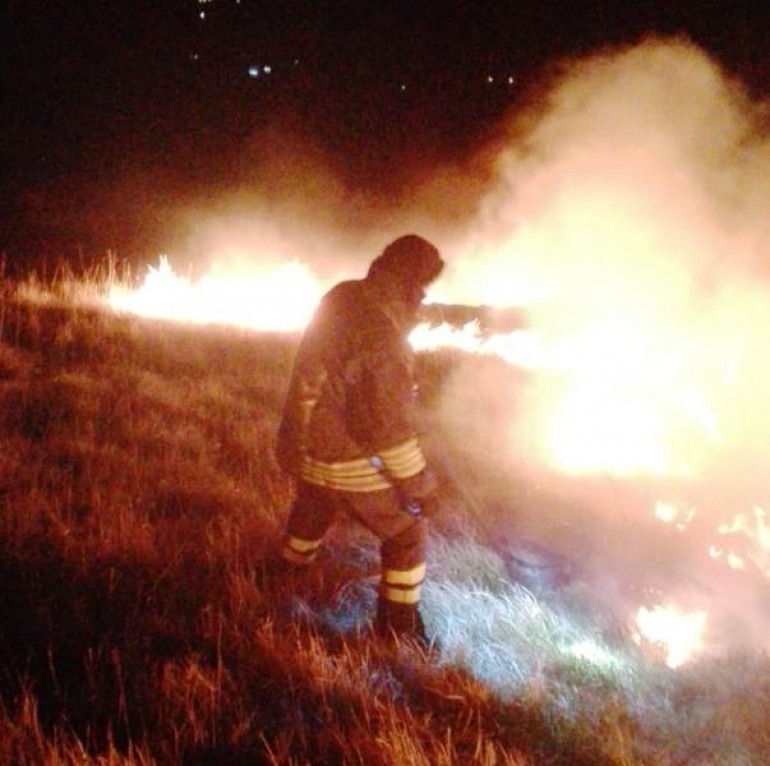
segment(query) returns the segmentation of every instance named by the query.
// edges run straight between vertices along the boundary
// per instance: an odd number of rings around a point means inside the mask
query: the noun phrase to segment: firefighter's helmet
[[[377,278],[385,276],[395,279],[403,283],[426,287],[438,277],[443,269],[444,263],[437,248],[421,236],[414,234],[408,234],[398,238],[389,244],[384,250],[372,263],[369,269],[368,276]]]

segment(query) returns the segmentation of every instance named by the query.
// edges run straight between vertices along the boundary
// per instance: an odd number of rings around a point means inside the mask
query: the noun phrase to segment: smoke
[[[765,105],[757,102],[704,51],[685,41],[650,39],[630,48],[611,50],[563,64],[526,112],[512,115],[495,162],[496,184],[481,200],[474,223],[450,248],[451,263],[437,298],[444,301],[527,307],[530,328],[548,352],[548,364],[514,380],[473,359],[458,368],[445,390],[440,419],[453,450],[452,471],[471,496],[494,505],[508,492],[521,529],[554,528],[549,516],[561,515],[575,555],[590,555],[609,534],[616,549],[603,549],[599,567],[627,564],[636,574],[653,569],[684,592],[687,576],[699,582],[696,591],[720,592],[757,635],[766,634],[768,618],[756,610],[762,594],[726,579],[727,564],[708,560],[708,545],[721,544],[717,530],[735,516],[770,500],[765,466],[770,456],[770,410],[764,402],[770,379],[766,350],[770,342],[770,146],[764,128]],[[653,515],[656,499],[695,508],[697,532],[675,533],[676,545]],[[760,561],[770,540],[760,518],[741,543]],[[548,482],[553,492],[532,491],[528,499],[512,488],[521,483],[540,489]],[[547,473],[549,465],[580,477],[570,483]],[[744,556],[745,571],[757,568]],[[683,566],[698,569],[683,578]]]
[[[471,277],[477,301],[510,304],[505,289],[526,299],[593,302],[603,285],[626,285],[641,276],[647,286],[657,283],[662,299],[680,303],[683,292],[697,285],[707,289],[724,273],[760,268],[767,234],[768,147],[759,131],[761,110],[702,50],[683,42],[649,41],[630,49],[605,53],[573,63],[525,115],[516,114],[508,129],[509,144],[497,156],[498,187],[484,199],[475,229],[457,248],[456,283],[448,293],[468,293],[467,277]],[[489,287],[488,271],[507,267],[508,286]]]
[[[179,203],[169,232],[169,245],[175,261],[190,263],[197,274],[215,272],[247,275],[257,270],[267,270],[290,260],[310,265],[319,279],[329,282],[345,271],[354,275],[361,267],[352,256],[356,239],[356,222],[367,216],[366,202],[352,195],[333,166],[331,157],[319,146],[287,125],[275,123],[253,135],[239,151],[226,182],[218,193]]]
[[[364,275],[370,261],[396,236],[415,231],[443,245],[454,231],[475,214],[475,206],[485,182],[482,163],[473,158],[464,163],[447,163],[438,170],[430,164],[413,161],[392,174],[382,173],[365,183],[346,167],[346,153],[325,147],[297,118],[282,113],[267,127],[253,134],[239,153],[221,193],[179,203],[168,229],[168,245],[177,264],[190,263],[198,275],[212,269],[229,273],[249,273],[294,259],[309,267],[325,288],[342,278],[356,278]]]

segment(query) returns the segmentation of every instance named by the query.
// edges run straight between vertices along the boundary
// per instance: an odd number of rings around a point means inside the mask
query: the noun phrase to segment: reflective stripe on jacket
[[[301,465],[299,475],[302,479],[310,483],[334,489],[356,492],[365,492],[386,489],[393,486],[394,480],[406,480],[418,474],[425,469],[426,464],[424,456],[416,438],[410,438],[401,444],[387,450],[383,450],[375,456],[333,463],[328,463],[305,456]]]

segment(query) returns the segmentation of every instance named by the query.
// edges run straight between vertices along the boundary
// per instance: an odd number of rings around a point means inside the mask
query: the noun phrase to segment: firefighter
[[[444,264],[436,247],[418,235],[408,234],[393,241],[371,264],[364,279],[341,282],[324,296],[302,339],[295,362],[277,442],[277,456],[281,467],[297,478],[297,494],[290,511],[281,554],[283,562],[300,571],[314,562],[327,530],[338,515],[353,517],[380,539],[381,575],[374,628],[382,637],[409,636],[422,643],[428,642],[419,609],[421,587],[426,573],[426,520],[438,507],[436,479],[427,465],[416,431],[413,354],[407,340],[428,286],[439,276]]]

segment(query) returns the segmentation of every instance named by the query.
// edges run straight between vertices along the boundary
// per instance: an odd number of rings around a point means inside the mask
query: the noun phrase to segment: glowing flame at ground
[[[717,525],[712,531],[719,536],[719,541],[711,544],[708,552],[712,559],[724,561],[731,569],[746,570],[752,567],[770,579],[770,526],[767,522],[765,509],[755,504],[750,512],[736,514],[729,522]],[[697,509],[693,507],[683,508],[671,503],[657,501],[655,508],[655,515],[660,521],[674,526],[681,531],[685,531],[697,515]]]
[[[150,267],[142,285],[136,290],[118,286],[112,288],[107,300],[114,309],[154,318],[200,323],[219,323],[266,331],[299,331],[307,324],[321,296],[322,288],[307,267],[297,262],[280,264],[270,269],[230,275],[213,272],[196,281],[176,275],[166,256],[162,256],[157,267]]]
[[[510,421],[506,450],[571,474],[700,478],[718,466],[725,450],[739,444],[742,459],[757,444],[767,453],[769,417],[759,418],[748,402],[770,384],[770,365],[765,361],[770,319],[768,288],[746,265],[763,261],[768,181],[756,169],[769,166],[765,147],[752,145],[752,106],[734,96],[717,66],[692,46],[644,44],[616,56],[598,55],[565,76],[542,101],[549,111],[530,117],[526,135],[517,134],[494,160],[494,181],[475,205],[477,218],[450,242],[439,242],[449,264],[431,297],[447,303],[524,308],[529,314],[528,330],[484,335],[477,326],[420,328],[410,338],[417,349],[452,347],[476,354],[491,354],[532,373],[524,406],[496,425]],[[263,330],[302,330],[325,288],[304,265],[273,263],[235,275],[213,273],[196,282],[176,276],[163,261],[137,292],[111,294],[112,306],[148,315],[197,321],[225,322]],[[282,231],[283,254],[307,250]],[[223,227],[221,251],[232,250],[232,227]],[[322,257],[336,249],[315,243]]]
[[[446,322],[434,327],[425,323],[418,325],[409,336],[410,343],[417,351],[435,351],[443,349],[453,349],[469,353],[491,355],[497,356],[511,364],[529,369],[543,368],[553,363],[549,358],[546,350],[542,348],[537,334],[527,330],[515,330],[508,333],[485,335],[477,321],[471,321],[458,328]]]
[[[748,561],[766,576],[770,578],[770,527],[767,522],[766,513],[762,507],[754,506],[751,513],[738,514],[729,523],[722,525],[718,528],[718,533],[726,538],[724,544],[712,547],[711,554],[714,558],[724,558],[731,567],[737,569],[745,569]],[[740,547],[740,553],[735,550],[733,546]]]
[[[484,335],[477,324],[470,323],[458,329],[445,324],[432,328],[420,325],[409,338],[416,349],[454,348],[470,353],[496,355],[511,364],[539,373],[544,399],[536,403],[543,413],[542,458],[562,471],[580,474],[605,473],[616,475],[694,476],[701,467],[703,451],[718,436],[718,419],[705,393],[698,388],[700,371],[692,358],[692,343],[673,334],[645,333],[644,327],[619,318],[595,323],[551,338],[536,330],[518,330],[505,334]]]
[[[650,645],[661,650],[667,665],[672,668],[679,667],[699,653],[704,647],[704,634],[707,622],[707,611],[685,612],[673,607],[656,606],[652,610],[642,606],[636,614],[635,621],[638,629],[633,636],[637,644],[644,646]]]
[[[684,531],[696,516],[696,509],[692,508],[683,509],[673,504],[662,501],[657,501],[655,509],[655,517],[667,524],[672,524],[681,531]]]
[[[522,328],[503,333],[484,333],[476,321],[460,327],[419,325],[409,338],[416,350],[458,349],[467,353],[497,356],[509,364],[537,374],[536,397],[531,400],[532,416],[540,418],[535,451],[540,459],[564,472],[584,474],[696,476],[708,447],[718,436],[719,420],[699,379],[714,379],[693,352],[700,353],[698,339],[672,331],[658,332],[622,316],[581,324],[569,332]],[[325,288],[302,263],[292,262],[238,274],[210,272],[197,281],[176,274],[165,256],[156,267],[150,268],[142,285],[136,290],[113,286],[108,299],[113,308],[150,317],[202,323],[223,323],[264,331],[300,331],[307,323]]]

